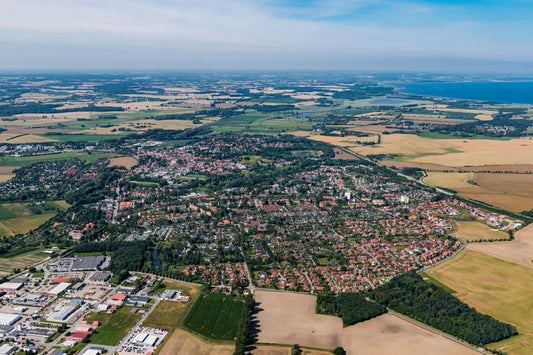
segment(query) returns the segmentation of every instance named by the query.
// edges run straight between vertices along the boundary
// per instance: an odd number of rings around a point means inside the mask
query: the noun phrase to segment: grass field
[[[245,303],[240,299],[219,294],[207,293],[199,296],[198,300],[194,303],[183,324],[185,328],[209,339],[218,340],[225,340],[230,341],[234,339],[236,333],[239,320]]]
[[[17,157],[9,156],[0,156],[0,166],[7,167],[19,167],[29,165],[37,162],[50,161],[56,161],[69,159],[77,157],[87,162],[93,162],[99,159],[104,158],[112,158],[118,155],[114,153],[102,152],[93,152],[92,154],[72,152],[65,152],[63,153],[51,154],[28,156]]]
[[[146,319],[143,324],[144,326],[148,327],[172,330],[177,328],[181,322],[186,310],[189,306],[189,303],[170,301],[161,301],[151,314]]]
[[[489,346],[511,354],[529,354],[533,346],[533,293],[533,270],[529,268],[472,250],[466,250],[454,259],[430,269],[425,272],[440,282],[457,291],[456,296],[481,312],[489,314],[501,321],[514,324],[517,328],[520,335]]]
[[[485,224],[479,222],[471,221],[457,221],[456,224],[457,231],[453,235],[462,240],[467,241],[487,240],[496,239],[505,239],[510,238],[508,234],[500,230],[491,228]]]
[[[23,234],[37,228],[56,215],[65,210],[70,206],[64,201],[49,201],[42,205],[32,205],[29,203],[6,203],[0,204],[0,237],[15,234]]]
[[[475,180],[475,175],[472,173],[458,173],[436,172],[428,172],[426,177],[423,180],[424,182],[433,186],[443,187],[449,189],[456,191],[474,191],[479,190],[479,187],[469,182]]]
[[[342,346],[349,354],[473,354],[477,354],[473,350],[437,334],[428,331],[390,314],[385,314],[367,321],[348,327],[343,327],[341,318],[316,314],[316,296],[284,292],[276,292],[259,290],[253,295],[261,310],[258,315],[260,331],[258,337],[258,342],[265,344],[298,344],[319,349],[332,350],[338,346]]]
[[[129,311],[134,307],[122,306],[117,312],[112,314],[102,313],[92,313],[85,319],[91,322],[97,320],[102,324],[97,328],[97,332],[91,336],[91,343],[96,344],[115,346],[120,340],[132,327],[138,320],[141,315],[137,313],[135,314],[130,314]]]
[[[20,250],[20,252],[7,254],[3,255],[0,259],[0,276],[4,276],[12,273],[14,268],[22,269],[46,259],[49,256],[43,253],[42,252],[43,248],[29,248],[26,250]]]

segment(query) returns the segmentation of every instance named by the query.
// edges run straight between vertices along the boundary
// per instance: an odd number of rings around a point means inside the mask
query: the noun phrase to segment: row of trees
[[[392,309],[475,345],[481,345],[502,340],[517,334],[517,330],[514,326],[500,322],[489,315],[481,314],[461,301],[437,286],[426,282],[415,272],[410,272],[393,279],[387,284],[376,289],[370,293],[370,297],[379,303]]]

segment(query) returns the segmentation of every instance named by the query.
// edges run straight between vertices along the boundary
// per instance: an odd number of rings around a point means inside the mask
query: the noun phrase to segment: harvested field
[[[334,151],[335,155],[334,159],[343,160],[359,160],[357,157],[342,150],[337,148],[334,148]]]
[[[235,348],[235,346],[230,344],[222,344],[208,343],[200,338],[180,329],[178,329],[173,332],[163,344],[161,350],[157,353],[160,355],[187,355],[191,354],[200,355],[232,355]]]
[[[475,180],[476,175],[472,173],[453,173],[433,172],[429,172],[423,180],[424,182],[433,186],[437,186],[446,188],[457,191],[468,191],[472,190],[474,192],[480,189],[479,186],[476,186],[468,182]]]
[[[252,354],[257,355],[291,355],[292,347],[284,346],[260,345],[258,345],[253,351],[252,349]],[[301,348],[303,355],[331,355],[331,352]]]
[[[35,143],[54,142],[55,140],[46,137],[30,134],[20,134],[4,133],[0,133],[0,143],[20,144],[23,143]]]
[[[483,243],[469,244],[468,247],[469,250],[479,251],[499,258],[520,264],[533,269],[533,224],[531,224],[515,233],[513,241],[509,241],[493,243]]]
[[[468,139],[436,139],[406,134],[382,135],[381,144],[372,146],[358,146],[351,149],[364,155],[371,154],[395,154],[400,155],[402,160],[418,163],[426,163],[452,167],[492,165],[523,164],[533,164],[533,140],[525,138],[506,140]],[[318,140],[321,136],[310,138]],[[336,144],[335,139],[329,143]]]
[[[15,174],[0,174],[0,183],[5,182],[9,180],[15,176]]]
[[[504,164],[494,165],[472,166],[465,166],[451,167],[429,163],[418,163],[409,161],[383,160],[379,164],[391,167],[394,166],[398,168],[411,167],[415,167],[423,169],[427,171],[442,172],[463,172],[498,173],[514,173],[533,174],[533,164]]]
[[[475,354],[476,352],[465,346],[421,328],[390,314],[386,314],[370,320],[343,329],[342,319],[333,316],[319,315],[315,313],[316,300],[314,296],[294,293],[266,291],[260,290],[255,292],[255,298],[262,310],[258,315],[260,331],[258,338],[258,343],[287,344],[298,344],[320,349],[331,350],[339,346],[344,347],[348,354],[387,354],[391,353],[400,354],[428,353],[435,354]]]
[[[533,208],[533,174],[515,174],[493,173],[458,173],[429,172],[424,181],[430,185],[447,188],[458,192],[460,196],[481,201],[502,208],[515,212],[519,212],[529,210]]]
[[[478,222],[469,222],[460,221],[456,222],[457,230],[453,235],[462,240],[467,241],[483,240],[498,239],[504,239],[509,237],[508,234],[498,229],[493,229],[485,224]]]
[[[520,335],[488,346],[512,354],[529,354],[533,346],[533,299],[531,295],[533,291],[533,270],[524,266],[502,260],[480,252],[473,251],[471,247],[477,245],[469,244],[466,251],[451,260],[426,271],[428,275],[456,291],[456,296],[482,313],[486,313],[501,321],[515,325]],[[502,243],[490,243],[496,246]]]
[[[130,157],[117,157],[119,158],[114,158],[110,159],[110,164],[109,162],[108,167],[112,167],[117,166],[124,167],[128,169],[130,169],[134,166],[138,164],[138,160],[136,158]]]

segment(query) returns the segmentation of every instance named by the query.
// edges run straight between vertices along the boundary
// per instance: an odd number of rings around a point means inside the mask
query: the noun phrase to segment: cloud
[[[414,3],[410,6],[382,0],[346,1],[335,0],[303,2],[297,1],[301,6],[288,6],[286,1],[206,0],[201,1],[181,0],[116,0],[112,1],[92,0],[71,1],[67,0],[0,1],[0,44],[4,50],[0,60],[0,68],[85,68],[224,69],[374,69],[378,62],[381,69],[416,68],[421,61],[439,63],[434,69],[442,65],[442,58],[453,58],[456,66],[457,60],[474,61],[531,62],[533,48],[518,37],[511,40],[480,31],[480,25],[478,21],[445,19],[428,23],[426,19],[414,20],[418,17],[434,15],[435,8],[426,3]],[[380,14],[392,20],[390,24],[383,18],[376,19]]]

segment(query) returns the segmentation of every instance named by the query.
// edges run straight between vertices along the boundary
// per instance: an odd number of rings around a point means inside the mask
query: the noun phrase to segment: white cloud
[[[408,58],[412,59],[414,69],[417,61],[435,58],[462,58],[473,60],[529,61],[533,53],[533,48],[522,43],[491,40],[490,36],[477,33],[475,23],[452,23],[429,26],[400,26],[359,20],[337,22],[282,16],[270,7],[244,0],[207,0],[199,1],[158,0],[154,1],[128,0],[101,1],[35,0],[14,1],[4,0],[0,2],[0,43],[4,53],[0,58],[0,68],[30,67],[35,68],[157,68],[180,69],[198,68],[237,69],[265,68],[374,69],[375,63],[382,63],[383,69],[401,62],[409,67]],[[338,0],[325,3],[330,7],[329,14],[334,14],[343,8]],[[416,8],[417,15],[430,10],[426,7]],[[415,11],[411,8],[400,11]]]

